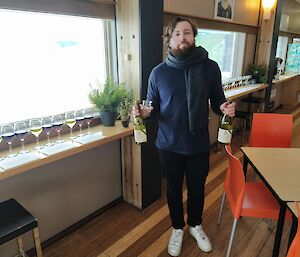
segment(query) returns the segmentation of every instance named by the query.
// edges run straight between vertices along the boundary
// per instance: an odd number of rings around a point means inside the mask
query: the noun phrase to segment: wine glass
[[[41,133],[43,130],[42,123],[40,118],[34,118],[29,121],[29,128],[31,132],[36,138],[36,147],[34,149],[38,150],[42,148],[44,148],[43,147],[39,145],[39,137]]]
[[[79,136],[80,136],[84,135],[82,133],[82,126],[84,118],[84,112],[81,110],[77,111],[76,110],[75,117],[76,115],[76,120],[80,129],[80,133]]]
[[[9,147],[9,155],[8,153],[7,157],[12,157],[16,155],[12,153],[12,142],[13,142],[15,138],[15,134],[13,126],[10,124],[6,124],[8,125],[2,125],[1,130],[2,134],[2,138],[6,141]]]
[[[25,150],[24,141],[28,131],[28,127],[25,122],[16,122],[14,125],[14,130],[17,137],[21,142],[21,151],[18,153],[23,154],[29,152],[29,150]]]
[[[92,134],[92,132],[90,130],[90,125],[92,121],[94,113],[94,110],[92,109],[86,109],[84,112],[84,118],[87,124],[88,131],[87,134]]]
[[[46,146],[52,146],[53,144],[52,142],[51,144],[50,137],[51,129],[53,125],[52,124],[52,117],[43,117],[42,120],[42,126],[47,136],[47,141]]]
[[[73,139],[74,139],[73,134],[73,128],[76,123],[76,119],[75,112],[68,112],[66,113],[65,114],[65,120],[66,124],[70,129],[70,138]]]
[[[63,140],[61,140],[60,137],[61,128],[62,128],[64,121],[64,116],[61,114],[57,115],[55,115],[53,116],[53,120],[52,124],[55,129],[57,132],[58,138],[56,142],[57,143],[61,143],[65,141]]]

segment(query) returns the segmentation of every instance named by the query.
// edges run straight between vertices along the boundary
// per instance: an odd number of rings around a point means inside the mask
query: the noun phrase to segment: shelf
[[[60,138],[65,141],[60,148],[59,144],[55,145],[55,151],[45,151],[41,150],[40,152],[34,150],[35,144],[26,145],[26,149],[30,149],[30,155],[25,155],[24,153],[24,158],[28,158],[26,162],[19,154],[11,159],[16,158],[16,160],[20,164],[11,168],[6,168],[0,167],[0,181],[16,175],[27,171],[31,169],[39,167],[56,161],[82,152],[111,142],[129,136],[133,134],[133,127],[123,128],[120,121],[117,121],[115,126],[111,127],[106,127],[99,125],[92,128],[90,131],[100,136],[92,136],[72,141],[68,138],[69,134],[64,135]],[[7,153],[7,151],[0,152],[0,156],[5,156]],[[13,150],[16,154],[21,148],[17,148]],[[41,145],[45,144],[48,142],[45,140],[40,142]],[[9,163],[5,165],[2,165],[6,167],[9,167]],[[78,132],[73,134],[76,136],[80,133]],[[83,130],[83,132],[87,133],[87,130]],[[103,137],[101,139],[101,132]]]

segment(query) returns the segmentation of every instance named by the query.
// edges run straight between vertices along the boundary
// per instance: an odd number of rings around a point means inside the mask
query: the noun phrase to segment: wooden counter
[[[47,155],[40,153],[40,159],[29,162],[6,170],[0,169],[0,181],[10,177],[27,171],[31,169],[39,167],[56,161],[65,158],[82,152],[96,147],[102,145],[106,144],[115,140],[118,140],[125,137],[133,134],[133,130],[132,127],[124,128],[121,126],[121,122],[117,120],[116,126],[110,127],[105,127],[99,125],[91,128],[91,132],[97,133],[101,131],[104,137],[104,138],[87,143],[83,144],[75,143],[75,147],[58,153],[47,156]],[[31,152],[34,151],[35,143],[28,145],[26,145],[26,149],[31,149]],[[69,135],[68,133],[60,137],[65,140],[68,140]],[[0,156],[5,156],[9,152],[5,151],[0,152]],[[46,144],[46,140],[40,142],[41,145]],[[21,149],[17,148],[13,152],[17,152]],[[80,132],[74,133],[74,137],[75,136]]]
[[[291,74],[286,74],[279,77],[279,80],[273,80],[273,87],[271,95],[272,100],[275,102],[275,108],[281,105],[286,109],[288,109],[292,110],[298,107],[300,103],[300,77],[299,75]]]
[[[227,90],[224,92],[227,99],[229,98],[232,100],[236,99],[243,96],[247,95],[251,93],[256,92],[260,90],[264,89],[269,85],[261,83],[259,84],[251,84],[243,86],[238,87],[233,89]]]
[[[286,82],[295,78],[299,75],[296,74],[289,73],[285,74],[281,75],[280,74],[279,79],[273,79],[272,83],[276,85],[279,84],[283,84],[281,83]]]

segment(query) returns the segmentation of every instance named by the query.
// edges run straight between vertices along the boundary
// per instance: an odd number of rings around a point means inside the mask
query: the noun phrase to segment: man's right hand
[[[133,105],[132,109],[132,113],[134,117],[141,115],[144,119],[145,118],[149,117],[153,109],[153,106],[147,107],[141,104],[137,105],[138,104],[134,105]]]

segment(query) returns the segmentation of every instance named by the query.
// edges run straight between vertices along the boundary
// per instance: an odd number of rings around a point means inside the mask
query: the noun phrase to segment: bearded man
[[[203,230],[202,223],[202,217],[204,202],[204,188],[209,169],[209,159],[210,147],[208,127],[209,115],[209,101],[214,112],[219,115],[227,114],[231,116],[235,116],[235,103],[226,102],[221,83],[221,74],[217,63],[208,58],[208,53],[204,48],[195,46],[195,38],[197,34],[197,28],[186,18],[178,17],[168,25],[164,36],[168,51],[167,58],[160,64],[154,68],[149,76],[147,98],[154,103],[152,107],[135,107],[133,111],[135,115],[140,114],[146,117],[153,115],[158,115],[159,128],[155,145],[157,147],[162,167],[165,173],[167,182],[167,200],[173,228],[168,247],[168,251],[171,256],[180,256],[185,224],[182,194],[182,187],[185,176],[188,194],[187,205],[187,222],[190,234],[196,239],[199,248],[205,252],[210,252],[212,248],[211,242]]]

